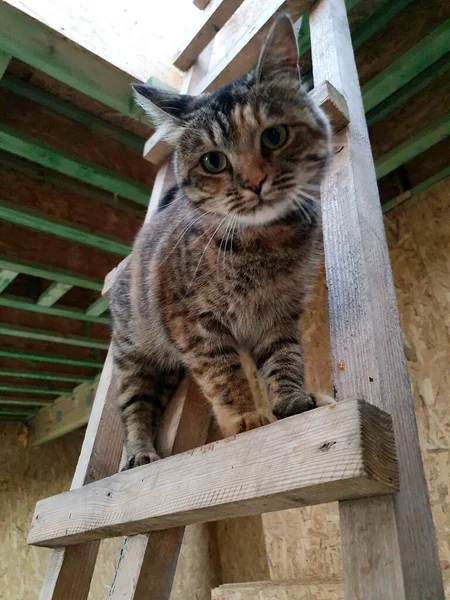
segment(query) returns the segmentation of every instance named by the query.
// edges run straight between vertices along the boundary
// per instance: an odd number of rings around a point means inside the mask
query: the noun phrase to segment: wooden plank
[[[36,406],[40,407],[52,403],[52,401],[47,402],[43,400],[33,399],[18,399],[4,398],[0,398],[0,405],[7,405]]]
[[[397,489],[395,451],[390,415],[363,401],[355,400],[307,412],[246,433],[116,475],[80,489],[60,494],[37,503],[28,539],[31,544],[53,547],[127,534],[131,535],[194,523],[248,515],[351,498],[358,498],[391,493]]]
[[[209,4],[211,0],[193,0],[193,4],[200,10],[204,10]]]
[[[44,331],[27,327],[22,327],[5,323],[0,323],[0,335],[12,336],[34,340],[47,341],[59,344],[67,344],[73,346],[100,349],[108,349],[108,343],[100,340],[93,340],[89,337],[84,337],[72,335],[61,334],[50,331]]]
[[[119,414],[114,404],[115,389],[112,380],[112,357],[109,351],[99,383],[76,471],[72,483],[71,490],[116,472],[119,466],[122,449],[122,428]],[[87,598],[99,546],[97,542],[54,550],[51,554],[39,600],[83,600]]]
[[[376,177],[380,178],[388,174],[401,165],[409,161],[440,141],[446,138],[450,135],[450,114],[443,117],[417,133],[407,140],[380,158],[376,162]]]
[[[1,269],[0,272],[0,293],[4,291],[11,282],[15,279],[18,274],[18,272],[6,269]]]
[[[73,286],[66,284],[54,282],[40,295],[36,303],[40,306],[49,307],[53,306],[56,302],[70,290]]]
[[[5,384],[0,383],[0,392],[13,392],[29,394],[44,395],[54,395],[58,396],[65,395],[69,392],[67,390],[43,388],[38,387],[20,386]]]
[[[354,52],[385,26],[389,21],[414,1],[412,0],[397,0],[393,3],[389,0],[384,0],[381,4],[380,8],[375,12],[358,27],[352,32],[352,43]]]
[[[311,98],[322,108],[329,118],[334,133],[336,133],[348,125],[349,121],[349,114],[346,101],[343,95],[334,88],[334,86],[327,81],[323,81],[310,92]]]
[[[83,310],[72,307],[66,308],[60,306],[56,307],[47,307],[34,303],[33,301],[26,298],[8,295],[2,295],[0,298],[0,307],[5,307],[17,309],[54,316],[67,318],[87,322],[109,325],[111,321],[106,317],[99,317],[86,314]]]
[[[178,557],[184,533],[184,527],[176,527],[171,529],[144,534],[127,538],[121,553],[115,577],[107,600],[144,600],[151,597],[160,600],[169,600]],[[210,419],[210,407],[193,381],[184,381],[172,401],[159,430],[157,447],[161,456],[165,457],[187,451],[206,443]]]
[[[174,60],[174,66],[183,71],[187,71],[194,63],[200,54],[213,39],[216,34],[225,24],[238,8],[242,4],[243,0],[211,0],[208,5],[204,10],[204,19],[197,30],[184,48],[180,52]]]
[[[15,359],[19,360],[43,362],[84,367],[101,368],[103,364],[102,361],[94,360],[75,359],[73,358],[45,354],[41,353],[37,354],[30,352],[18,351],[10,349],[0,349],[0,358]]]
[[[10,61],[11,59],[11,55],[7,53],[0,49],[0,82],[3,78],[3,76],[7,69]]]
[[[61,436],[87,424],[92,408],[94,399],[98,385],[98,377],[93,383],[83,383],[74,388],[73,392],[65,392],[52,403],[40,409],[36,414],[34,418],[29,424],[29,445],[33,446],[41,444]]]
[[[350,125],[337,135],[335,140],[342,149],[335,155],[331,169],[322,186],[323,226],[334,383],[338,398],[362,397],[392,414],[399,462],[400,492],[392,498],[341,502],[340,510],[345,600],[391,598],[398,600],[442,599],[443,595],[435,537],[421,458],[413,405],[403,349],[394,289],[374,168],[344,2],[340,0],[321,0],[310,12],[311,41],[315,84],[327,79],[346,96],[350,115]]]
[[[0,2],[0,47],[4,51],[67,85],[129,117],[139,118],[139,114],[132,102],[130,84],[137,79],[115,67],[94,54],[79,46],[54,30],[5,2]]]
[[[96,186],[142,205],[147,206],[150,190],[144,185],[139,182],[118,175],[105,169],[92,164],[53,147],[46,143],[28,136],[17,130],[6,125],[0,125],[0,149],[11,153],[79,180],[90,185]]]
[[[0,269],[6,269],[37,277],[67,284],[97,291],[101,291],[103,286],[103,282],[99,280],[76,274],[67,270],[59,269],[42,264],[17,260],[0,254]]]
[[[31,417],[36,413],[30,409],[29,411],[17,410],[6,410],[0,409],[0,419],[1,419],[5,416],[14,416],[22,418],[24,420],[26,420]]]
[[[69,375],[58,373],[33,372],[29,371],[14,370],[0,369],[0,377],[14,377],[26,379],[35,379],[47,381],[57,381],[75,383],[80,383],[92,381],[92,377],[77,375]]]
[[[22,207],[7,201],[0,200],[0,218],[5,221],[21,226],[29,228],[71,241],[123,256],[127,256],[131,250],[131,245],[122,242],[109,236],[102,234],[90,232],[84,227],[58,219],[42,215],[42,213]]]
[[[85,314],[89,316],[99,316],[108,310],[109,304],[108,298],[100,297],[91,304],[87,309]]]
[[[431,187],[443,179],[450,176],[450,167],[446,167],[424,181],[394,198],[391,200],[382,204],[382,211],[384,215],[401,204],[417,195],[423,191]]]
[[[140,153],[143,147],[144,141],[137,136],[106,121],[82,109],[75,105],[26,82],[10,76],[6,76],[0,79],[0,86],[16,94],[27,98],[34,102],[87,127],[90,129],[117,141]]]
[[[448,70],[450,66],[450,53],[449,53],[430,67],[410,81],[409,83],[402,87],[376,106],[366,114],[367,125],[371,126],[400,106],[431,84],[443,76]]]
[[[423,71],[445,55],[448,51],[448,40],[450,32],[450,18],[436,28],[401,57],[392,63],[380,73],[363,86],[362,90],[365,110],[369,111],[395,91],[406,84]]]

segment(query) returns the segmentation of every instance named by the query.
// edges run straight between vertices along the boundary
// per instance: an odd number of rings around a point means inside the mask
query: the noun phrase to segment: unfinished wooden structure
[[[319,0],[310,8],[308,0],[269,1],[256,19],[215,63],[210,34],[199,35],[180,55],[187,72],[181,90],[197,93],[223,84],[248,70],[256,61],[262,39],[276,11],[288,7],[295,21],[308,9],[314,91],[335,125],[336,152],[331,170],[322,187],[325,251],[334,377],[338,406],[315,410],[230,439],[206,444],[209,422],[208,408],[192,381],[183,382],[166,414],[159,441],[163,454],[183,454],[117,475],[122,449],[119,418],[114,408],[114,380],[108,356],[98,385],[86,435],[71,491],[39,502],[31,524],[29,543],[54,547],[40,599],[86,599],[101,538],[128,535],[108,598],[113,599],[168,599],[184,528],[188,524],[338,500],[340,504],[345,599],[441,600],[444,596],[402,344],[374,167],[344,0]],[[147,218],[151,215],[173,176],[169,162],[164,163],[156,178]],[[168,151],[155,136],[146,145],[146,158],[160,165]],[[449,121],[440,122],[437,135],[444,136]],[[221,2],[210,2],[211,15]],[[366,102],[371,105],[371,85]],[[387,158],[378,169],[386,169]]]
[[[76,35],[57,16],[39,13],[41,6],[52,4],[44,0],[37,5],[29,0],[0,1],[0,169],[2,184],[0,211],[0,420],[18,420],[28,423],[30,445],[41,444],[88,423],[99,372],[105,359],[109,336],[107,300],[100,297],[104,277],[129,250],[134,235],[145,216],[148,197],[155,183],[156,167],[142,158],[142,150],[151,131],[131,102],[129,82],[165,77],[164,84],[178,89],[183,76],[163,55],[149,72],[142,68],[142,56],[137,56],[135,65],[114,61],[105,50],[105,41],[97,54],[80,46],[84,36]],[[441,0],[346,0],[346,4],[376,171],[383,213],[449,175],[448,159],[450,152],[448,107],[450,55],[448,51],[449,5]],[[223,58],[235,52],[243,60],[237,40],[263,16],[256,0],[244,0],[238,9],[236,2],[211,2],[204,13],[192,7],[199,15],[190,32],[196,43],[210,41],[211,31],[223,26],[198,61],[191,85],[196,86],[208,70],[210,83],[219,76]],[[301,66],[307,86],[313,87],[309,27],[306,18],[299,33]],[[173,38],[172,62],[180,55],[194,60],[190,40]],[[158,143],[155,147],[166,156],[168,151]],[[28,7],[29,16],[13,6]],[[153,137],[146,150],[156,144]]]

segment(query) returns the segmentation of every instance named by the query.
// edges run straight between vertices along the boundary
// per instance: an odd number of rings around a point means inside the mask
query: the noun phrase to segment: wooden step
[[[226,584],[212,590],[211,600],[344,600],[342,584],[338,583],[304,583],[282,582],[251,582],[253,583]]]

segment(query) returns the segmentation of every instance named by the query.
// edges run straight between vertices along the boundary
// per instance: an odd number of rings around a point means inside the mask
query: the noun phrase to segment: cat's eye
[[[201,163],[206,172],[213,174],[217,174],[224,171],[228,165],[228,160],[226,156],[223,152],[216,151],[212,151],[207,153],[201,157]]]
[[[261,136],[261,143],[264,148],[271,150],[275,150],[283,146],[287,139],[288,135],[286,126],[282,125],[274,125],[264,130]]]

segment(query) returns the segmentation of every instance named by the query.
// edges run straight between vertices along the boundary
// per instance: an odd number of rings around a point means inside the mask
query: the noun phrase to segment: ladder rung
[[[324,407],[224,440],[126,472],[115,475],[80,488],[37,502],[28,540],[30,544],[55,547],[111,537],[141,533],[195,523],[248,515],[341,500],[389,494],[399,488],[391,418],[388,414],[362,400],[350,400],[331,407]]]

